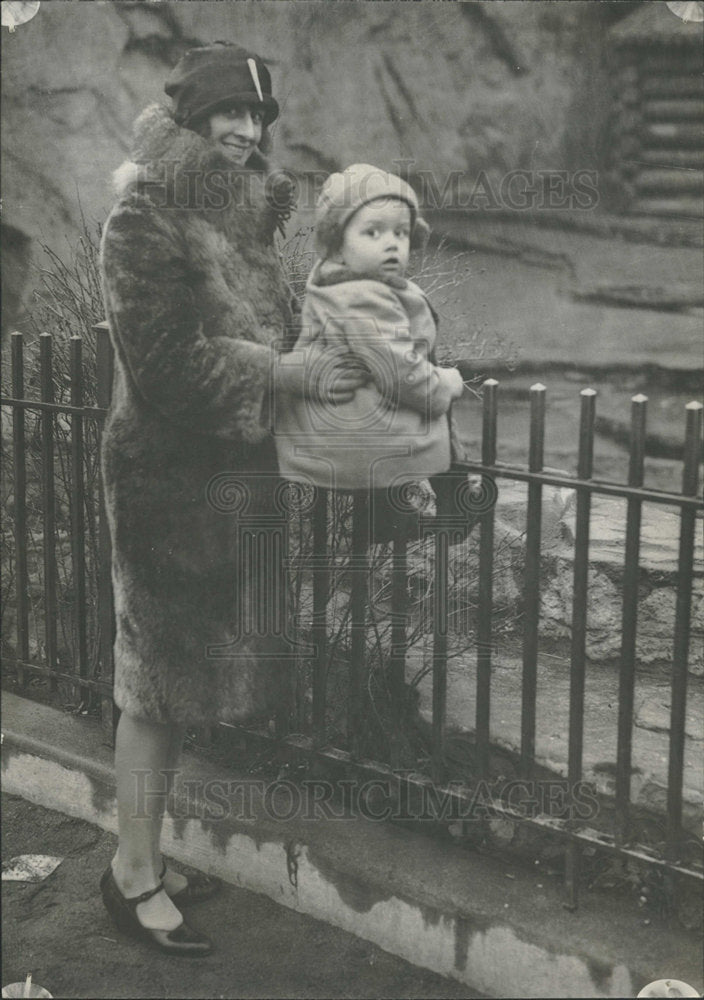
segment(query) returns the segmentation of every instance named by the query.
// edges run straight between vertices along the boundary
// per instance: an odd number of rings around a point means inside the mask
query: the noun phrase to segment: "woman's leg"
[[[166,779],[166,798],[167,802],[172,791],[185,735],[185,726],[173,726],[167,750]],[[162,881],[167,892],[171,896],[184,889],[188,882],[187,878],[171,868],[167,868]],[[160,873],[165,868],[160,848],[163,814],[158,823],[154,824],[152,829],[153,835],[152,847],[154,859],[155,870]]]
[[[117,727],[115,757],[117,788],[119,840],[117,852],[113,861],[113,873],[119,889],[127,897],[134,897],[158,885],[162,863],[158,847],[168,788],[168,771],[177,756],[183,736],[183,729],[138,719],[123,712]],[[164,891],[137,906],[137,915],[144,926],[170,931],[180,925],[183,917]]]

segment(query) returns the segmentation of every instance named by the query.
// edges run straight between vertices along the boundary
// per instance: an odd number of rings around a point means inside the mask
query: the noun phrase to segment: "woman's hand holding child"
[[[285,393],[292,397],[304,398],[325,404],[340,405],[351,401],[359,388],[370,381],[371,375],[364,365],[349,352],[333,348],[322,348],[314,344],[307,349],[304,358],[299,350],[278,355],[276,360],[274,382],[276,391]]]

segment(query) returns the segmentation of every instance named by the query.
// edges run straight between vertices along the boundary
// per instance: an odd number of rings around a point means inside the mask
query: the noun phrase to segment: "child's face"
[[[386,198],[373,201],[361,207],[352,217],[345,228],[342,244],[338,258],[355,273],[376,272],[386,275],[402,276],[408,263],[410,244],[411,214],[409,206],[404,202],[394,198]]]

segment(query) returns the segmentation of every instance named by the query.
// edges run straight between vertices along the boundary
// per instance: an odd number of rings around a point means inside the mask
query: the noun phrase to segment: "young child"
[[[348,403],[334,405],[303,397],[278,404],[273,426],[282,476],[336,489],[384,489],[422,480],[449,469],[451,458],[449,408],[464,389],[458,369],[438,366],[430,360],[436,339],[436,317],[423,291],[404,276],[411,248],[422,243],[427,232],[413,189],[400,178],[367,164],[356,164],[327,178],[317,203],[315,221],[316,245],[320,255],[309,277],[302,312],[302,329],[294,349],[309,378],[324,384],[326,372],[309,360],[309,347],[314,343],[348,354],[352,365],[362,366],[369,377]]]

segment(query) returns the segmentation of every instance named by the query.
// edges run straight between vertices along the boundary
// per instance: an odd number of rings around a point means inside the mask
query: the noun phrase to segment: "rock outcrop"
[[[239,40],[261,53],[270,66],[282,109],[275,136],[277,159],[298,172],[325,172],[358,159],[397,169],[401,161],[441,193],[452,175],[469,182],[484,170],[494,186],[510,170],[572,170],[593,168],[599,159],[599,137],[607,107],[603,63],[604,5],[588,2],[556,3],[369,3],[311,4],[303,2],[87,3],[44,3],[34,18],[3,38],[3,185],[7,254],[22,239],[32,241],[32,263],[37,264],[41,242],[59,251],[77,238],[85,219],[90,227],[103,220],[111,202],[110,173],[128,153],[132,120],[147,102],[161,98],[164,79],[183,51],[193,44],[218,39]],[[22,275],[32,284],[31,267],[8,273],[9,302],[18,295]]]
[[[639,669],[650,666],[668,669],[673,655],[680,519],[676,511],[654,504],[642,504],[639,593],[637,619],[636,661]],[[617,664],[621,654],[621,637],[626,516],[626,501],[606,496],[593,496],[591,505],[586,643],[586,655],[592,662]],[[575,491],[545,487],[541,536],[541,599],[539,633],[542,639],[569,642],[572,634],[572,614],[575,522]],[[525,552],[527,487],[520,483],[502,484],[496,509],[494,601],[501,618],[520,620]],[[695,538],[695,578],[692,598],[689,673],[704,677],[704,554],[700,531]],[[457,551],[457,557],[466,561],[453,567],[459,579],[478,580],[476,545]],[[469,597],[476,601],[477,594],[470,591]]]

